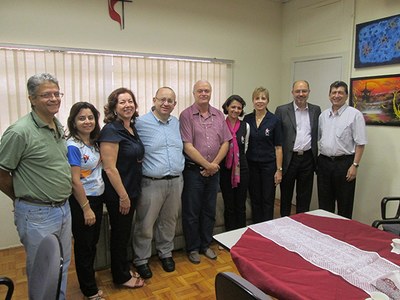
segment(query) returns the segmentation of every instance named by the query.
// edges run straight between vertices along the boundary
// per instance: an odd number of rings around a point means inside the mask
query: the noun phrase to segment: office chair
[[[248,281],[240,276],[234,273],[228,272],[221,272],[216,275],[215,282],[216,300],[230,300],[234,299],[243,300],[272,300],[272,298],[267,295]]]
[[[11,300],[13,293],[14,289],[14,285],[13,282],[10,278],[6,277],[0,277],[0,285],[6,285],[8,288],[7,293],[5,299],[6,300]]]
[[[381,201],[381,213],[382,219],[380,220],[375,220],[372,224],[373,227],[377,228],[382,225],[383,230],[391,232],[397,235],[400,235],[400,197],[384,197]],[[396,203],[397,201],[397,210],[394,216],[388,216],[387,211],[387,206],[389,206],[389,204]]]
[[[59,298],[62,277],[63,263],[63,256],[61,244],[57,235],[55,234],[48,234],[40,243],[33,263],[32,272],[29,278],[29,300],[58,300]]]

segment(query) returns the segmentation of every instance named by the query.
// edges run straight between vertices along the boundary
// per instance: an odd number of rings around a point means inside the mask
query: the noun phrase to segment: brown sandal
[[[106,299],[101,296],[103,296],[103,292],[102,290],[98,290],[97,294],[94,295],[86,298],[89,300],[104,300]]]
[[[134,272],[130,271],[130,273],[132,277],[126,282],[122,284],[122,286],[134,289],[136,288],[140,288],[144,286],[145,285],[145,281],[140,276],[137,272]],[[133,285],[131,282],[133,278],[134,280]]]

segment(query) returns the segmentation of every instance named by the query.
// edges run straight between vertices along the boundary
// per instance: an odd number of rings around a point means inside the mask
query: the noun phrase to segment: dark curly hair
[[[225,102],[222,106],[223,111],[226,115],[228,114],[228,110],[227,109],[232,102],[234,101],[238,101],[242,106],[242,111],[240,115],[239,115],[240,117],[244,115],[244,108],[246,105],[246,103],[241,96],[237,95],[231,95]]]
[[[115,90],[109,95],[107,104],[104,107],[104,112],[105,116],[104,119],[104,123],[111,123],[119,118],[117,116],[114,112],[118,102],[118,96],[121,94],[127,93],[131,96],[135,106],[135,109],[137,110],[138,107],[135,96],[131,90],[123,87],[122,87]],[[138,117],[138,112],[136,110],[135,112],[132,117],[131,122],[135,121],[136,117]]]
[[[91,142],[95,142],[97,139],[99,135],[100,131],[99,118],[100,114],[99,112],[95,107],[95,106],[90,103],[86,102],[77,102],[71,107],[69,116],[67,120],[67,124],[69,133],[68,132],[67,138],[71,138],[71,137],[77,140],[81,140],[78,134],[78,132],[75,125],[75,119],[76,117],[82,109],[90,109],[94,116],[95,120],[95,125],[94,129],[90,134],[90,138]]]

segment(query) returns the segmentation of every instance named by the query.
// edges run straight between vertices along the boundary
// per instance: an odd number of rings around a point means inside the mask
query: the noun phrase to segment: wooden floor
[[[138,289],[132,289],[122,288],[113,284],[110,271],[109,269],[96,272],[98,287],[104,292],[104,297],[111,300],[136,299],[149,300],[162,299],[160,300],[183,299],[215,299],[215,295],[214,280],[217,273],[226,271],[231,272],[238,273],[234,264],[228,251],[220,248],[216,243],[211,245],[218,255],[217,260],[211,260],[201,255],[201,263],[197,265],[190,263],[187,258],[186,253],[182,250],[172,252],[176,263],[176,271],[169,273],[164,272],[157,257],[152,257],[149,263],[153,273],[153,277],[146,281],[146,286]],[[20,300],[28,299],[27,294],[27,283],[25,271],[25,253],[22,247],[0,250],[0,276],[5,276],[9,277],[14,281],[15,287],[13,299]],[[85,299],[80,291],[76,275],[73,257],[69,270],[67,294],[67,300],[78,300]],[[0,286],[0,299],[4,299],[6,290],[5,286]],[[279,205],[275,206],[275,216],[278,216]]]
[[[170,273],[164,272],[157,257],[152,257],[150,261],[150,266],[153,272],[153,277],[146,281],[146,286],[138,289],[132,289],[122,288],[113,284],[110,271],[109,269],[96,272],[98,287],[103,291],[106,299],[149,299],[215,299],[214,286],[214,280],[217,273],[226,271],[238,273],[229,253],[227,250],[220,249],[215,243],[212,247],[218,255],[217,260],[210,260],[203,256],[200,264],[196,265],[189,262],[183,250],[172,252],[176,263],[176,270]],[[18,247],[0,251],[0,275],[9,277],[14,281],[15,287],[13,299],[21,300],[28,299],[27,294],[27,282],[25,274],[25,254],[22,247]],[[76,275],[74,263],[72,262],[69,270],[67,296],[69,300],[85,299],[80,291]],[[0,299],[4,299],[6,290],[2,285],[0,288]]]

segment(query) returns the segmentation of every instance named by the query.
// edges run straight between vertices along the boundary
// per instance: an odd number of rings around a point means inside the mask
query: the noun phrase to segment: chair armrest
[[[384,197],[381,201],[381,211],[382,219],[385,220],[390,218],[387,218],[386,209],[387,204],[390,202],[398,201],[398,208],[396,212],[396,214],[394,218],[398,219],[400,216],[400,197]]]
[[[14,284],[12,280],[10,278],[6,277],[0,277],[0,285],[6,285],[8,288],[7,293],[5,299],[12,299],[12,297],[14,290]]]
[[[377,228],[381,225],[388,224],[400,224],[400,219],[388,219],[384,220],[377,220],[373,221],[372,226],[373,227]]]

